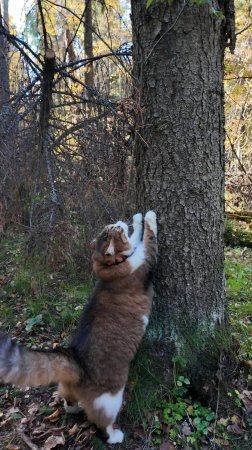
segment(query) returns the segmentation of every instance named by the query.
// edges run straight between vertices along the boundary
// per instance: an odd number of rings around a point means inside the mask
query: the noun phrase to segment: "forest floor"
[[[199,449],[248,450],[252,448],[252,275],[252,250],[245,248],[226,248],[226,270],[228,307],[231,325],[231,333],[237,344],[236,366],[226,385],[221,382],[215,386],[217,393],[217,404],[213,410],[190,395],[190,380],[176,367],[184,365],[178,360],[174,361],[174,386],[161,392],[158,380],[153,379],[153,383],[157,383],[155,400],[151,399],[148,406],[148,393],[142,394],[145,401],[144,407],[141,399],[141,385],[146,388],[145,382],[134,368],[138,364],[138,360],[134,363],[124,404],[119,420],[126,437],[124,444],[111,447],[115,449],[148,450]],[[32,348],[50,348],[67,343],[89,294],[91,283],[85,283],[73,271],[67,273],[65,268],[51,270],[33,262],[25,261],[23,254],[24,237],[11,235],[2,241],[0,251],[0,328],[20,343]],[[27,388],[23,390],[9,386],[0,386],[0,450],[48,450],[52,449],[65,450],[105,450],[111,448],[99,438],[94,426],[89,424],[83,414],[77,416],[65,414],[63,406],[55,387],[43,388]]]

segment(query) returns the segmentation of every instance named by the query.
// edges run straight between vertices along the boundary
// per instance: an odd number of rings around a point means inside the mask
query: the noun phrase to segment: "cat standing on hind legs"
[[[127,225],[122,222],[107,226],[93,243],[93,267],[98,280],[90,299],[81,317],[79,325],[69,348],[59,348],[49,351],[31,351],[17,345],[7,336],[0,335],[0,381],[23,386],[31,385],[35,386],[58,382],[61,396],[65,397],[65,409],[71,413],[83,407],[90,421],[106,432],[107,442],[111,444],[122,442],[123,438],[122,430],[114,429],[114,423],[121,407],[124,388],[128,377],[129,365],[135,354],[145,330],[150,314],[153,294],[151,282],[151,272],[156,263],[157,249],[157,236],[156,215],[152,210],[145,215],[143,233],[142,214],[136,214],[133,218],[133,234],[129,238]]]

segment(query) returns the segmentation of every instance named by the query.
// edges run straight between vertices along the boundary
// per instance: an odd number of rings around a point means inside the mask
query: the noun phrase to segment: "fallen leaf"
[[[13,423],[11,419],[9,417],[8,419],[1,421],[0,426],[0,428],[5,427],[9,425],[12,425]]]
[[[78,433],[80,430],[79,426],[76,424],[71,428],[70,428],[68,432],[70,436],[72,436]]]
[[[240,419],[237,415],[233,415],[230,420],[231,420],[232,424],[240,424]]]
[[[28,409],[28,413],[31,415],[33,415],[38,412],[39,408],[39,405],[33,403]]]
[[[7,277],[3,275],[0,275],[0,284],[5,284],[7,280]]]
[[[186,423],[186,424],[182,426],[181,432],[184,436],[188,436],[192,434],[192,431],[190,426]]]
[[[12,445],[14,444],[10,444],[6,446],[6,449],[9,450],[20,450],[20,446]]]
[[[65,439],[63,434],[60,436],[51,436],[47,438],[44,445],[43,450],[50,450],[58,445],[64,445],[65,443]]]
[[[20,409],[16,407],[11,407],[7,410],[6,417],[7,418],[13,414],[20,413]]]
[[[244,390],[243,392],[239,394],[239,397],[242,401],[244,405],[245,409],[248,414],[252,412],[252,391]]]
[[[46,425],[45,424],[41,424],[41,425],[33,430],[32,434],[35,436],[40,434],[44,432],[46,428]]]
[[[227,431],[235,434],[242,435],[245,431],[244,429],[240,428],[238,424],[234,423],[235,424],[229,425],[227,427]]]
[[[159,450],[174,450],[176,448],[172,443],[167,441],[167,442],[162,443],[160,447],[159,446]]]
[[[60,414],[60,409],[55,410],[51,415],[45,417],[44,420],[52,422],[56,422],[59,418]]]
[[[29,420],[33,420],[32,419],[25,417],[21,419],[20,423],[24,425],[29,423],[31,421]]]
[[[225,426],[226,427],[229,421],[229,419],[228,418],[224,419],[226,418],[220,418],[218,421],[219,424]]]

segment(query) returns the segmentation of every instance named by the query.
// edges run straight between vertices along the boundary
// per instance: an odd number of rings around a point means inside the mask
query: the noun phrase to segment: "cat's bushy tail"
[[[60,382],[65,383],[70,383],[78,382],[81,376],[81,370],[75,361],[70,349],[42,350],[43,351],[30,350],[18,345],[12,341],[10,337],[4,334],[0,334],[0,383],[8,383],[20,386],[32,386],[47,385]]]

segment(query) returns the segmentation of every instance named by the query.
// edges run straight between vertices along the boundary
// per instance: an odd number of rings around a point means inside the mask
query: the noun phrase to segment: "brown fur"
[[[98,409],[94,407],[95,399],[105,393],[116,394],[120,391],[127,381],[130,362],[134,356],[144,332],[143,316],[149,317],[153,295],[150,274],[156,260],[157,246],[155,233],[151,229],[149,223],[145,220],[143,242],[145,249],[145,261],[134,271],[130,256],[127,260],[124,254],[134,250],[127,235],[120,226],[107,226],[94,242],[93,267],[98,279],[90,301],[83,313],[78,327],[70,347],[66,349],[61,348],[51,351],[32,351],[19,347],[4,335],[0,335],[0,379],[5,383],[12,383],[23,386],[30,385],[46,385],[53,382],[58,382],[60,392],[68,404],[75,404],[79,401],[85,410],[90,421],[102,429],[107,427],[115,420],[102,408]],[[108,250],[113,253],[107,255]]]

